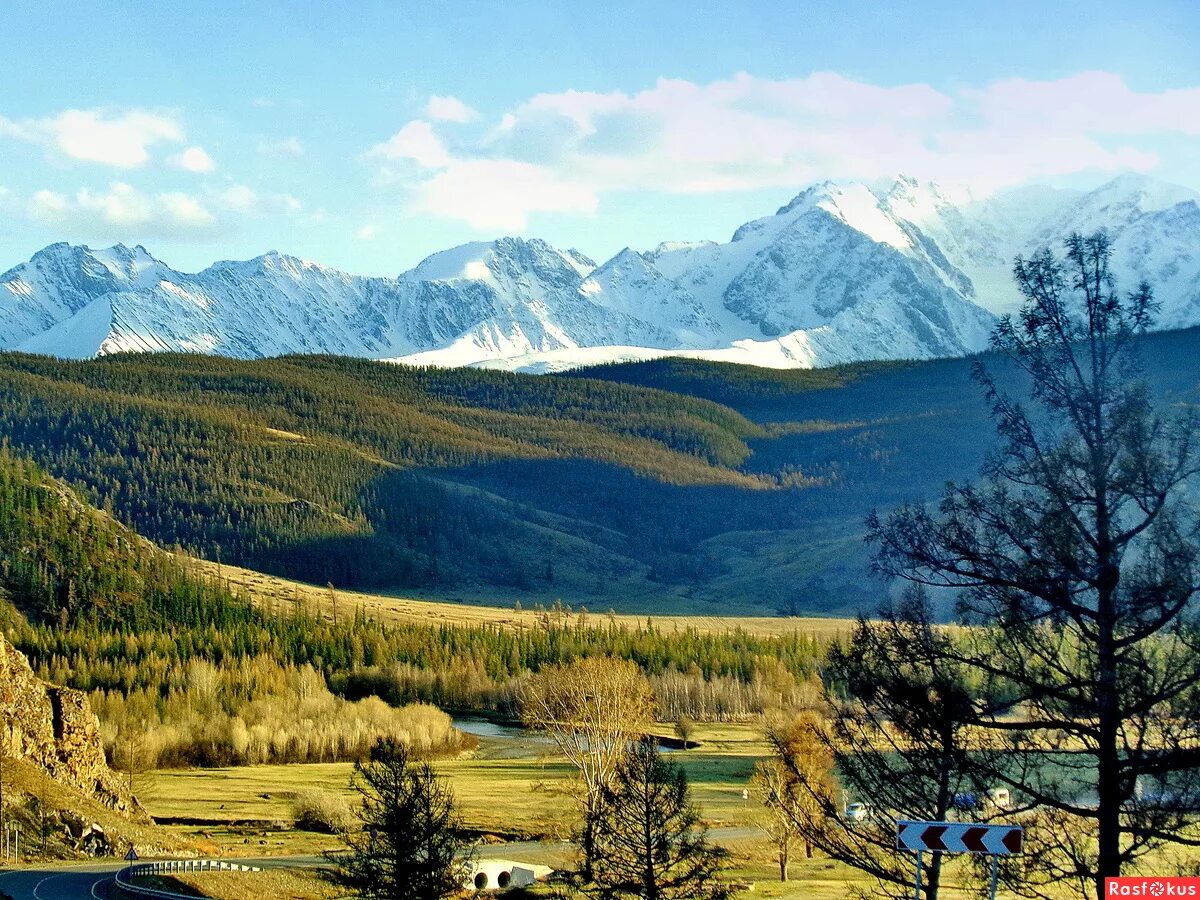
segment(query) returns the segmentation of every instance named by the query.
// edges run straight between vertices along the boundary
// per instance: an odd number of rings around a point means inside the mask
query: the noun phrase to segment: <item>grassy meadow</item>
[[[226,855],[263,856],[313,855],[338,846],[336,837],[291,829],[291,802],[298,792],[315,788],[354,798],[348,786],[352,765],[341,763],[160,771],[142,776],[138,795],[157,819],[191,819],[191,824],[169,826],[182,838],[211,840]],[[573,771],[538,735],[481,736],[479,749],[469,757],[437,762],[437,769],[448,777],[459,801],[467,826],[483,836],[478,853],[558,866],[570,863],[571,849],[567,843],[575,811]],[[842,864],[824,858],[804,859],[802,849],[794,850],[790,882],[780,884],[773,851],[759,829],[761,806],[742,796],[755,763],[767,755],[766,745],[756,726],[747,724],[708,724],[696,726],[697,747],[669,754],[687,771],[695,799],[715,841],[731,851],[730,878],[754,885],[753,895],[781,900],[842,900],[855,888],[869,888],[870,880]],[[263,896],[265,891],[290,900],[315,900],[331,896],[329,885],[310,870],[291,870],[285,873],[196,873],[183,876],[187,884],[211,897],[232,900]],[[950,898],[968,896],[951,888]]]
[[[369,618],[384,624],[495,625],[519,630],[539,628],[545,614],[535,608],[515,608],[518,604],[498,605],[495,593],[468,593],[456,601],[427,599],[411,592],[403,596],[322,587],[240,567],[197,559],[187,563],[204,576],[216,577],[263,608],[287,611],[297,603],[331,621],[336,613],[349,619],[358,608]],[[580,610],[569,613],[548,612],[552,616],[586,617],[595,622],[610,622],[635,629],[651,620],[657,628],[668,631],[691,628],[707,634],[724,634],[736,630],[762,637],[799,633],[819,639],[832,639],[847,632],[853,621],[843,617],[767,616],[639,615]],[[524,607],[532,606],[527,597]]]

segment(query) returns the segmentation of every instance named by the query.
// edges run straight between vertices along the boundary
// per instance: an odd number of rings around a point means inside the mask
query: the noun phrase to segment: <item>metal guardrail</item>
[[[135,880],[146,876],[184,872],[227,871],[257,872],[262,871],[261,867],[241,864],[223,860],[201,859],[197,860],[170,860],[140,863],[128,866],[116,873],[115,880],[118,887],[125,895],[134,897],[157,898],[157,900],[194,900],[194,895],[187,895],[136,884]]]

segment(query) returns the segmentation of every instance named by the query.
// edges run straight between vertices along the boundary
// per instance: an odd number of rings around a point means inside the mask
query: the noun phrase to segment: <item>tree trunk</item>
[[[926,875],[924,887],[924,892],[925,900],[937,900],[940,886],[940,877],[944,853],[938,852],[933,852],[931,862],[929,866],[926,870]]]
[[[1117,629],[1116,593],[1120,578],[1120,570],[1112,543],[1112,521],[1108,501],[1108,482],[1104,467],[1103,444],[1098,436],[1093,452],[1093,487],[1096,505],[1096,588],[1097,592],[1096,639],[1097,661],[1096,684],[1097,741],[1098,847],[1096,886],[1098,900],[1105,898],[1105,878],[1121,875],[1120,851],[1122,790],[1119,733],[1122,724],[1118,680],[1118,666],[1115,646]],[[1092,412],[1096,436],[1102,435],[1103,412],[1100,402],[1095,400]]]
[[[790,847],[790,841],[785,838],[781,844],[779,850],[780,881],[786,883],[789,879]]]
[[[1119,876],[1121,871],[1120,838],[1121,834],[1122,776],[1119,743],[1120,716],[1117,710],[1116,665],[1111,636],[1106,634],[1102,639],[1099,657],[1099,670],[1097,674],[1098,736],[1097,746],[1098,844],[1096,883],[1097,899],[1102,900],[1105,896],[1105,878]]]

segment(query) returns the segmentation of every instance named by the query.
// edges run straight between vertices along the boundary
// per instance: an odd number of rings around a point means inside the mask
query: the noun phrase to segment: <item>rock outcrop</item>
[[[86,697],[81,691],[49,685],[35,676],[26,658],[0,636],[0,745],[9,758],[23,759],[44,770],[57,782],[75,789],[113,809],[127,813],[140,814],[140,809],[119,778],[107,765],[97,718],[90,708]]]

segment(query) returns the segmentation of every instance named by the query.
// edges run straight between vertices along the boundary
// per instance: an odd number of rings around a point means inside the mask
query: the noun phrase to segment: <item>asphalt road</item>
[[[32,867],[8,871],[0,871],[0,893],[6,894],[14,900],[108,900],[116,894],[110,892],[115,874],[125,863],[107,861]],[[228,861],[266,868],[274,867],[291,868],[316,866],[325,863],[321,857],[309,856],[291,856],[245,859],[226,859]]]
[[[0,872],[0,892],[16,900],[109,900],[116,895],[111,890],[115,873],[123,867],[125,863],[106,861],[31,867]],[[281,856],[260,858],[224,858],[228,861],[266,868],[299,868],[323,865],[323,858],[315,856]],[[723,827],[710,830],[710,838],[718,841],[742,839],[758,836],[759,829],[747,827]],[[507,851],[533,849],[543,845],[538,842],[530,841],[479,847],[478,853],[483,856],[503,857]]]
[[[84,863],[76,865],[30,868],[12,871],[0,872],[0,891],[17,900],[108,900],[114,875],[124,864],[115,863]]]

